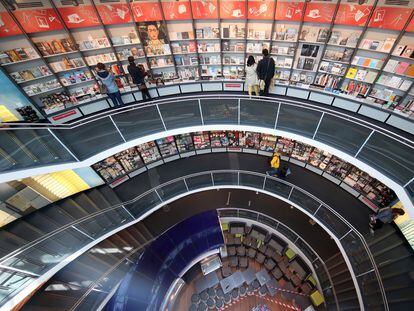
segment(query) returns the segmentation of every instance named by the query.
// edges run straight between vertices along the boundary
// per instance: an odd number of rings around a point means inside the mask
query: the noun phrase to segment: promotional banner
[[[75,6],[69,5],[71,6],[66,6],[58,7],[58,10],[67,27],[67,28],[71,29],[96,26],[101,25],[94,9],[91,5],[83,5]]]
[[[372,9],[372,5],[366,5],[368,4],[361,5],[353,3],[341,3],[338,10],[335,21],[336,24],[348,25],[353,26],[365,26],[365,25],[370,14]]]
[[[147,1],[136,1],[131,3],[131,7],[133,12],[135,22],[157,21],[162,20],[162,13],[161,9],[157,0],[151,0]]]
[[[245,19],[246,17],[246,2],[243,0],[227,0],[225,1],[221,1],[220,4],[220,18],[223,19]]]
[[[276,20],[277,20],[300,21],[301,19],[304,7],[304,3],[303,2],[293,1],[278,1],[276,7],[275,21]]]
[[[126,3],[112,3],[106,4],[97,5],[97,9],[100,16],[104,25],[122,24],[132,22],[130,11]]]
[[[217,19],[218,17],[218,5],[217,0],[192,0],[191,2],[193,17],[195,19]]]
[[[179,0],[181,1],[173,0],[162,0],[162,7],[164,14],[165,20],[184,20],[191,19],[192,17],[190,4],[188,0]]]
[[[331,23],[335,10],[337,4],[336,3],[316,2],[312,1],[314,2],[311,2],[307,3],[306,10],[304,18],[304,21],[308,22],[327,23]]]
[[[48,31],[59,30],[63,29],[63,26],[54,10],[50,8],[46,8],[42,9],[20,9],[13,12],[14,15],[19,22],[23,28],[27,33],[35,33]]]
[[[273,20],[274,18],[275,1],[271,0],[264,0],[262,1],[248,1],[248,18],[250,19],[269,20]]]
[[[402,30],[407,21],[410,16],[412,8],[390,7],[383,7],[379,6],[381,7],[376,7],[369,23],[369,27],[373,27],[378,28],[394,30]]]
[[[12,18],[8,13],[4,11],[2,7],[0,7],[0,37],[5,37],[17,35],[22,34],[22,33],[17,25]]]
[[[406,29],[407,32],[414,32],[414,19],[412,19]]]

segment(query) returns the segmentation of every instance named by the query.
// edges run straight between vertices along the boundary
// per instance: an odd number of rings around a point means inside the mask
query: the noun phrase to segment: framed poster
[[[218,17],[218,5],[217,0],[191,0],[191,2],[193,18],[197,20],[198,19],[217,19]]]
[[[158,1],[156,0],[138,1],[134,0],[136,1],[131,2],[131,6],[135,22],[139,22],[154,21],[159,21],[163,19],[162,14],[162,12]]]
[[[163,23],[158,21],[159,22],[145,22],[139,23],[139,31],[140,37],[146,52],[148,56],[155,55],[160,55],[171,54],[168,42],[167,31],[166,27]]]
[[[273,20],[274,18],[275,1],[273,0],[264,0],[262,1],[248,1],[248,18],[250,19],[269,20]]]

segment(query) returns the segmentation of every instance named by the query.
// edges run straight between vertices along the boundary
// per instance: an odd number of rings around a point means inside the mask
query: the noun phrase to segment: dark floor
[[[203,171],[225,169],[237,169],[264,173],[268,168],[268,158],[263,156],[239,153],[214,153],[210,154],[200,155],[167,163],[152,169],[131,179],[114,189],[123,201],[131,199],[140,193],[172,179],[194,173]],[[367,218],[371,211],[368,207],[344,190],[328,180],[306,169],[289,163],[292,173],[286,180],[308,191],[336,210],[358,230],[363,234],[368,234]]]

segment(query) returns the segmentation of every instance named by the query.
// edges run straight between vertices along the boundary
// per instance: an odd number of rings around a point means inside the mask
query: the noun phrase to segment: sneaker
[[[270,175],[269,171],[266,171],[266,175],[270,176]]]
[[[371,236],[374,236],[375,234],[374,228],[373,230],[371,227],[369,228]]]

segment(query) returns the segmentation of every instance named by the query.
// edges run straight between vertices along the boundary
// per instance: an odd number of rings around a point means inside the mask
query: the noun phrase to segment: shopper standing
[[[262,54],[263,54],[263,58],[259,61],[257,68],[257,74],[260,81],[259,82],[260,89],[261,91],[261,95],[268,95],[269,91],[270,84],[275,72],[275,63],[273,59],[269,56],[269,52],[267,49],[263,49]]]
[[[251,54],[248,58],[247,62],[246,71],[246,80],[245,82],[248,88],[248,93],[251,98],[253,90],[254,90],[256,96],[259,96],[259,83],[257,74],[256,69],[257,71],[257,65],[253,56]]]
[[[118,87],[116,83],[114,74],[106,69],[105,65],[102,63],[98,63],[96,68],[97,74],[97,78],[101,83],[101,93],[106,93],[108,96],[112,101],[115,107],[123,106],[124,104]]]
[[[128,59],[129,64],[127,68],[129,73],[131,76],[133,83],[137,85],[140,91],[142,92],[143,100],[150,100],[151,98],[147,87],[145,83],[145,78],[148,74],[144,69],[142,66],[137,66],[135,62],[135,60],[133,56],[129,56]]]
[[[398,216],[406,214],[404,210],[400,208],[396,208],[386,207],[387,208],[380,209],[377,214],[374,214],[370,215],[369,228],[372,236],[373,235],[374,235],[375,230],[382,228],[383,224],[388,224],[394,221]]]

